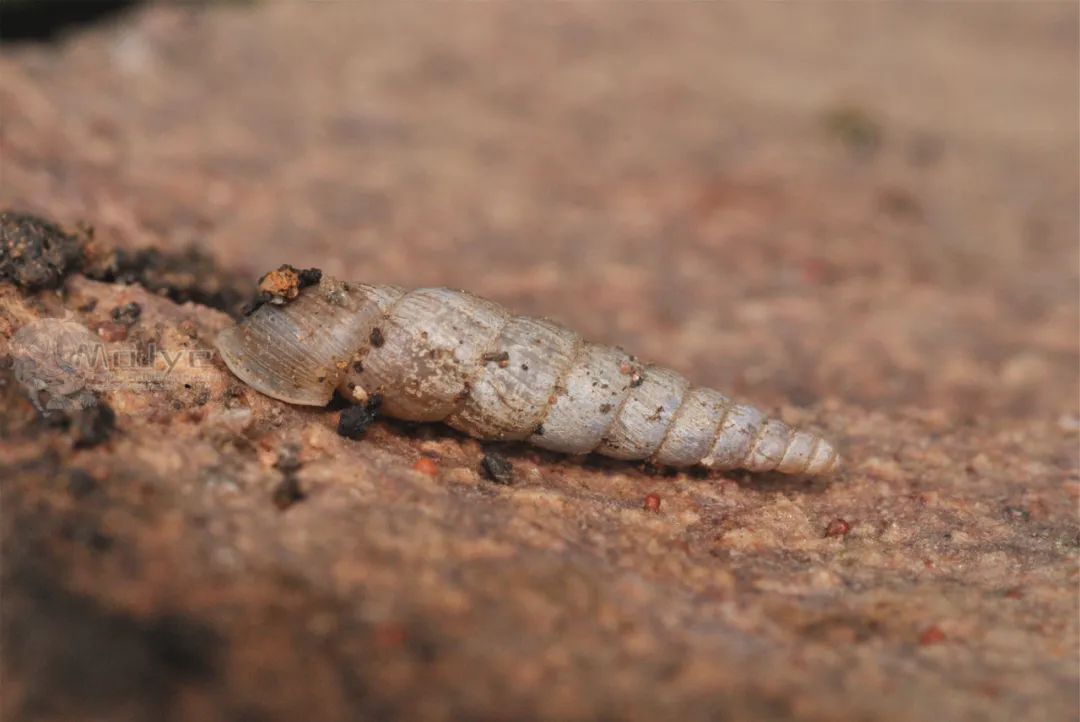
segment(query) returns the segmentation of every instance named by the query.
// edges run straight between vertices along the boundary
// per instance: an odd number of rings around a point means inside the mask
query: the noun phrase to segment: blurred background
[[[1076,396],[1077,256],[1077,23],[1072,3],[831,4],[635,4],[537,3],[518,6],[328,2],[112,3],[94,25],[41,25],[43,1],[4,2],[4,201],[87,223],[118,243],[175,247],[196,243],[253,278],[283,261],[365,281],[465,287],[527,312],[553,315],[602,340],[617,341],[672,364],[710,382],[770,398],[813,400],[824,392],[875,407],[931,399],[971,413],[1047,409]]]
[[[676,713],[682,718],[926,718],[1075,719],[1075,626],[1060,621],[1075,611],[1075,505],[1080,347],[1080,184],[1078,12],[1075,2],[865,3],[388,3],[279,1],[52,3],[41,0],[0,0],[0,205],[95,228],[95,237],[125,248],[206,249],[228,270],[252,279],[284,262],[363,282],[464,287],[524,313],[545,315],[767,408],[810,414],[846,443],[852,485],[811,498],[752,484],[726,500],[697,501],[687,550],[714,549],[677,567],[645,541],[633,549],[583,522],[563,530],[582,577],[541,571],[516,581],[533,592],[532,602],[473,594],[507,570],[458,579],[456,551],[418,565],[458,589],[472,625],[432,635],[441,655],[471,667],[471,680],[404,663],[382,693],[355,683],[338,663],[352,652],[317,648],[320,691],[266,709],[346,709],[357,696],[372,715],[500,717],[510,710],[583,719]],[[791,552],[794,508],[815,537],[839,507],[876,520],[854,535],[865,540],[850,578],[837,546]],[[942,598],[968,647],[931,658],[920,652],[922,620],[898,630],[892,623]],[[561,469],[565,509],[589,509],[623,490],[594,469]],[[1044,488],[1044,534],[1001,526],[1004,500]],[[1043,592],[1022,616],[994,617],[1010,579],[1028,575]],[[751,588],[791,605],[761,613],[731,611]],[[832,559],[835,585],[789,581],[822,560]],[[545,672],[516,675],[498,649],[523,651]],[[356,575],[366,593],[426,603],[423,593],[375,585]],[[609,605],[628,605],[651,634],[613,624]],[[283,554],[305,573],[333,543]],[[952,557],[946,540],[975,525],[985,533]],[[956,502],[921,526],[940,493]],[[550,625],[530,636],[536,603]],[[849,593],[858,612],[832,612]],[[594,560],[588,551],[606,539],[614,546]],[[344,588],[309,581],[333,599]],[[422,707],[425,684],[442,706]],[[616,602],[595,585],[619,583]],[[733,524],[754,543],[731,542]],[[905,543],[912,565],[890,555]],[[445,611],[418,619],[436,629]]]

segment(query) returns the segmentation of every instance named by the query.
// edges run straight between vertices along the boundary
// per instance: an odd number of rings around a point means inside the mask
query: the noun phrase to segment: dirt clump
[[[11,211],[2,211],[0,215],[0,280],[12,283],[27,292],[59,287],[68,274],[80,268],[84,260],[83,241],[80,237],[65,232],[56,224],[33,215]]]

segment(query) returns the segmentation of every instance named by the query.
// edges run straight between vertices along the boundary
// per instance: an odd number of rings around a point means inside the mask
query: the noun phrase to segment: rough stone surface
[[[118,271],[33,293],[0,284],[0,355],[27,323],[66,315],[95,333],[131,302],[142,309],[121,334],[98,334],[108,350],[184,350],[186,366],[118,370],[100,390],[115,427],[93,446],[40,415],[7,364],[0,375],[0,507],[3,718],[92,720],[517,719],[1077,720],[1078,716],[1078,267],[1077,12],[1074,4],[412,4],[270,3],[148,5],[46,45],[10,44],[0,52],[0,207],[38,214],[72,232],[84,222],[102,247],[178,255],[192,244],[206,252],[171,285],[172,261],[155,254],[152,278]],[[240,300],[225,278],[251,279],[286,262],[354,280],[466,287],[522,312],[549,315],[600,341],[615,343],[838,439],[848,468],[833,480],[664,473],[626,464],[500,446],[515,468],[513,486],[492,485],[480,473],[485,447],[443,428],[377,421],[358,442],[336,434],[337,411],[288,407],[244,388],[216,361],[194,363]]]

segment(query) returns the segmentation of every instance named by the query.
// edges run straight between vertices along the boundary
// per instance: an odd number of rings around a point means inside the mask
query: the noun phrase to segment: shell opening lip
[[[326,406],[333,397],[333,388],[328,384],[300,386],[294,384],[282,383],[282,379],[258,373],[252,366],[245,362],[244,358],[258,351],[249,348],[238,331],[239,327],[234,326],[221,331],[215,340],[215,345],[224,362],[231,372],[247,385],[267,396],[291,404],[311,406]]]

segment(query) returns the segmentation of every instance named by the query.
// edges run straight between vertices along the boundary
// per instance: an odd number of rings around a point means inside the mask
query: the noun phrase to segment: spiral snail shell
[[[410,291],[394,286],[347,283],[325,277],[285,305],[264,305],[217,337],[217,347],[232,373],[263,394],[294,404],[326,405],[337,388],[350,399],[363,400],[370,394],[380,394],[384,414],[408,421],[439,421],[480,439],[525,440],[539,447],[569,454],[596,453],[618,459],[644,459],[674,467],[692,466],[815,475],[832,473],[841,461],[832,444],[814,433],[797,430],[712,390],[692,386],[678,372],[642,363],[619,348],[590,343],[552,321],[513,315],[499,305],[461,291],[433,287]]]

